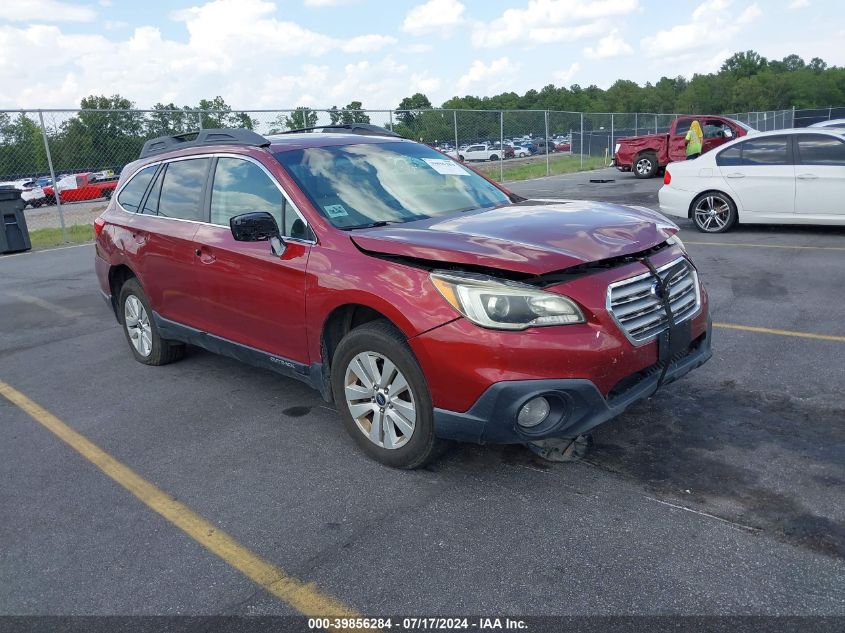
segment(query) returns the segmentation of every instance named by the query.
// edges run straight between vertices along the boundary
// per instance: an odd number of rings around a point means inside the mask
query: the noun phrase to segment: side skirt
[[[205,332],[165,318],[154,312],[153,317],[162,338],[178,341],[197,346],[212,352],[230,357],[250,365],[269,370],[284,376],[302,381],[321,393],[324,399],[328,393],[328,388],[323,378],[322,363],[315,363],[308,365],[282,357]]]

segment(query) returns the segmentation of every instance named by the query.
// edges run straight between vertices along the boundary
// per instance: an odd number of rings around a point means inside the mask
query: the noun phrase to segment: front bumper
[[[558,379],[502,381],[491,385],[467,412],[462,413],[438,408],[434,411],[435,434],[442,438],[475,443],[524,443],[551,437],[575,437],[623,413],[629,406],[652,395],[658,382],[662,367],[656,364],[623,379],[605,398],[592,381],[585,379]],[[712,356],[711,343],[711,327],[708,319],[707,330],[693,341],[688,349],[673,360],[666,373],[664,385],[677,380],[706,362]],[[552,404],[552,411],[546,421],[531,429],[524,429],[516,423],[517,414],[524,403],[539,395],[545,396]]]

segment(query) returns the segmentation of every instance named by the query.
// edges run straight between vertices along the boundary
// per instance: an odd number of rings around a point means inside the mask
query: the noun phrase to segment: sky
[[[713,72],[735,51],[752,49],[771,59],[796,53],[808,60],[817,55],[832,65],[845,66],[845,15],[840,0],[517,0],[179,0],[4,0],[5,9],[0,16],[0,108],[74,108],[86,94],[121,94],[143,109],[158,102],[191,105],[220,94],[235,109],[258,109],[342,106],[355,99],[372,109],[394,109],[403,97],[423,91],[435,106],[455,95],[489,95],[554,85],[609,86],[618,78],[655,82],[661,77]]]

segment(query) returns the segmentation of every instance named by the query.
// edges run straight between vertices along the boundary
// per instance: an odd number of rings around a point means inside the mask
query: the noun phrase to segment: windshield
[[[509,203],[508,197],[485,179],[440,153],[424,145],[405,142],[386,142],[310,148],[276,153],[276,158],[284,166],[317,209],[337,228],[347,229],[391,223],[398,223],[446,215],[477,208],[486,208]]]

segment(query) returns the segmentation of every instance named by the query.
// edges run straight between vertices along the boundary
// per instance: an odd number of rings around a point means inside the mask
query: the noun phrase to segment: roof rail
[[[401,136],[392,131],[382,127],[370,124],[360,123],[353,123],[349,124],[341,124],[317,126],[301,128],[283,132],[280,134],[288,134],[313,131],[318,129],[328,133],[339,131],[344,131],[351,134],[383,136],[401,138]]]
[[[145,142],[140,154],[139,158],[143,158],[160,153],[177,149],[207,145],[242,145],[262,147],[268,147],[271,141],[251,130],[240,128],[224,128],[222,129],[201,129],[197,131],[151,139]]]

